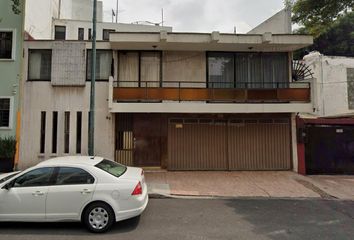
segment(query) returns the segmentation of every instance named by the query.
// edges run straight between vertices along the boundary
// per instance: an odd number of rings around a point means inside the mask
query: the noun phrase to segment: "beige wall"
[[[162,78],[164,82],[177,81],[200,82],[205,84],[184,84],[183,87],[206,87],[206,52],[186,51],[164,51],[162,56],[163,62],[163,70]]]

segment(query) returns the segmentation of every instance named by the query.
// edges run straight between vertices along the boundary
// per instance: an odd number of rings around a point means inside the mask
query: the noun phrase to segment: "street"
[[[95,239],[99,238],[103,239],[196,239],[200,240],[211,239],[354,239],[354,202],[350,201],[327,200],[313,199],[309,200],[263,199],[212,200],[190,199],[150,199],[149,205],[141,217],[125,221],[115,224],[111,231],[103,235],[92,234],[88,232],[78,223],[0,223],[0,239],[23,240],[60,239]]]

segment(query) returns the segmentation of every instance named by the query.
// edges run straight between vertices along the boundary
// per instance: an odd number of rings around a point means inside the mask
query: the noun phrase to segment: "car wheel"
[[[110,229],[115,220],[114,212],[110,206],[104,203],[97,202],[90,205],[87,208],[83,214],[83,216],[82,220],[87,229],[92,232],[97,233],[101,233],[105,232]]]

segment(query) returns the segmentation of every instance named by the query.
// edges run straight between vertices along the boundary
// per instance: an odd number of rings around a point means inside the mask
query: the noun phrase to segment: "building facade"
[[[312,92],[315,87],[310,83],[295,83],[291,81],[291,60],[293,51],[312,44],[312,37],[300,35],[266,33],[262,34],[242,35],[214,33],[175,33],[163,31],[152,33],[122,32],[110,33],[109,41],[97,43],[97,67],[95,127],[95,153],[128,165],[161,167],[170,170],[297,170],[296,132],[295,117],[296,112],[313,112]],[[83,41],[26,41],[24,55],[24,103],[22,125],[21,157],[20,166],[27,167],[53,156],[87,154],[88,120],[90,87],[91,43]]]
[[[0,82],[0,137],[9,136],[15,137],[16,133],[19,104],[19,97],[20,93],[19,88],[22,70],[22,56],[24,12],[24,1],[20,1],[20,5],[13,10],[12,1],[8,0],[0,1]]]

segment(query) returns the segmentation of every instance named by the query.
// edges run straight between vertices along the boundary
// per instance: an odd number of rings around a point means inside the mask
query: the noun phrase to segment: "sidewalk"
[[[329,189],[327,182],[317,176],[311,177],[303,176],[290,171],[236,171],[232,172],[224,171],[181,171],[177,172],[161,171],[146,171],[145,175],[148,185],[149,194],[170,196],[209,197],[258,197],[281,198],[304,198],[349,199],[354,200],[354,176],[349,177],[350,181],[346,178],[341,181],[346,181],[345,190],[338,192],[338,184],[334,184],[332,179],[330,183],[335,185]]]

